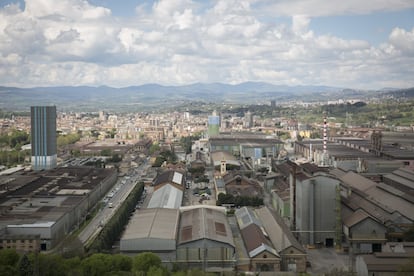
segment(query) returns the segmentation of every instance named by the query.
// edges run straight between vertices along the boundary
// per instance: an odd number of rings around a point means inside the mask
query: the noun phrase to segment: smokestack
[[[327,123],[326,112],[324,112],[324,117],[323,134],[323,153],[325,157],[327,153]]]

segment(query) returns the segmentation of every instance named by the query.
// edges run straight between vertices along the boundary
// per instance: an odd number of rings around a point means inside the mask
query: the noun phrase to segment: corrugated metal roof
[[[223,212],[201,206],[200,207],[182,211],[178,239],[178,243],[182,244],[201,239],[208,239],[228,244],[234,247],[233,236],[226,216]]]
[[[404,177],[401,176],[393,173],[394,174],[388,174],[384,176],[384,182],[387,182],[387,179],[391,180],[404,186],[409,189],[414,189],[414,175],[412,176],[413,178],[411,179]],[[407,176],[409,176],[408,174]]]
[[[235,213],[236,218],[240,229],[243,229],[251,224],[255,224],[259,226],[260,227],[263,225],[256,215],[252,210],[246,207],[242,207],[242,208],[236,210]]]
[[[392,210],[392,212],[397,211],[401,214],[413,221],[414,221],[414,205],[408,201],[390,193],[374,186],[369,189],[365,191],[368,196],[370,200],[375,202],[379,205],[385,206]]]
[[[276,213],[272,213],[266,206],[261,208],[255,210],[255,211],[259,218],[262,222],[264,227],[267,232],[272,243],[277,251],[277,252],[281,252],[287,248],[294,247],[298,250],[304,254],[306,254],[306,252],[299,242],[295,238],[281,218]]]
[[[375,253],[377,254],[369,255],[363,255],[358,258],[363,258],[364,261],[367,266],[369,272],[398,272],[402,265],[409,263],[410,259],[408,255],[402,255],[398,256],[398,254],[394,254],[393,256],[381,256],[381,254]]]
[[[262,230],[258,225],[254,224],[250,224],[241,230],[241,234],[246,247],[248,253],[251,258],[256,256],[262,252],[267,251],[275,255],[275,256],[279,256],[277,252],[273,247],[272,243],[265,236]]]
[[[154,208],[152,209],[142,209],[136,212],[131,219],[123,235],[121,240],[144,239],[149,238],[168,239],[175,240],[177,235],[177,231],[179,219],[179,209],[174,209]]]
[[[157,176],[154,180],[153,185],[155,186],[170,183],[174,183],[178,185],[184,186],[185,179],[184,175],[180,172],[172,170],[168,170],[168,171],[163,172]]]
[[[150,200],[148,204],[148,208],[171,208],[178,209],[181,205],[182,203],[183,193],[184,192],[170,184],[166,184],[157,190],[153,193]]]
[[[359,190],[364,192],[369,189],[373,187],[375,187],[376,183],[360,175],[353,172],[349,172],[339,178],[341,181],[351,187]]]
[[[344,219],[344,225],[348,226],[346,227],[351,227],[357,224],[367,218],[372,218],[374,221],[375,219],[370,216],[370,215],[363,210],[359,209],[358,210],[351,214],[351,215]]]

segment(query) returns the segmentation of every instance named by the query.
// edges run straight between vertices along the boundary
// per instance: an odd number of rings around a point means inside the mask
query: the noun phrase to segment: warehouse
[[[152,186],[154,187],[154,191],[148,204],[147,208],[173,208],[178,209],[182,203],[185,184],[186,182],[184,174],[180,172],[172,170],[167,170],[158,175],[154,180]]]
[[[235,247],[232,232],[225,213],[225,207],[220,212],[215,205],[213,209],[206,206],[195,206],[192,208],[187,208],[182,211],[178,235],[177,254],[177,263],[183,267],[192,268],[199,268],[211,272],[227,270],[232,271],[235,263]]]
[[[263,227],[263,225],[253,210],[246,207],[236,210],[235,214],[242,238],[249,258],[249,262],[248,266],[243,265],[239,265],[238,269],[245,271],[280,271],[280,257],[269,238],[268,234]]]
[[[148,204],[147,208],[173,208],[177,209],[181,206],[183,197],[183,191],[170,184],[165,184],[167,185],[164,185],[160,188],[154,191]]]
[[[4,192],[0,194],[0,227],[1,239],[5,235],[10,242],[10,248],[18,248],[17,243],[22,243],[23,237],[27,236],[30,241],[40,245],[29,251],[45,251],[54,248],[70,232],[80,225],[86,218],[89,212],[104,195],[114,184],[117,178],[116,170],[109,169],[100,169],[88,167],[73,167],[69,168],[59,168],[47,171],[31,172],[17,172],[13,174],[0,176],[0,187]],[[33,236],[39,237],[37,241],[33,241]]]
[[[264,228],[269,235],[269,238],[281,258],[281,270],[285,271],[306,272],[306,262],[307,258],[306,251],[293,235],[281,218],[278,214],[273,212],[267,207],[263,207],[255,210],[256,214],[262,223]]]
[[[120,251],[124,254],[132,254],[134,255],[140,252],[150,251],[158,254],[163,261],[175,261],[176,240],[179,218],[179,209],[154,208],[152,209],[143,209],[135,213],[128,224],[120,242]]]

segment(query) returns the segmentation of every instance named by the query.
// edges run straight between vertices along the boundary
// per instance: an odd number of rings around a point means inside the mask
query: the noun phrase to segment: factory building
[[[0,196],[0,239],[6,239],[10,242],[7,247],[19,249],[23,240],[32,245],[31,251],[45,251],[54,248],[65,236],[78,227],[84,221],[91,210],[97,203],[114,184],[117,178],[116,170],[109,169],[101,169],[86,167],[72,167],[70,168],[59,168],[47,171],[22,171],[9,175],[0,175],[0,182],[1,191]]]
[[[338,201],[337,190],[341,181],[327,175],[316,175],[310,177],[303,173],[296,174],[295,201],[295,208],[291,208],[291,211],[294,210],[295,222],[295,228],[298,232],[298,236],[301,243],[306,244],[323,244],[328,247],[333,247],[334,245],[337,224],[336,223],[339,215],[337,211]]]
[[[266,271],[280,271],[280,257],[269,238],[269,234],[264,230],[262,223],[253,210],[246,207],[236,210],[235,214],[243,242],[246,249],[249,262],[244,265],[239,265],[237,269],[244,271],[253,271],[257,272]]]
[[[183,195],[186,183],[185,177],[183,173],[177,171],[171,170],[167,170],[158,175],[154,180],[152,184],[154,191],[148,204],[148,208],[172,208],[177,209],[182,206]]]
[[[264,135],[260,134],[242,133],[233,133],[227,134],[223,133],[218,136],[209,138],[209,152],[220,151],[226,151],[238,157],[251,160],[257,160],[261,158],[265,158],[277,157],[283,144],[280,140]]]
[[[120,241],[120,250],[122,254],[135,255],[141,252],[146,252],[150,251],[155,253],[161,258],[163,262],[171,261],[175,261],[176,242],[179,219],[179,209],[155,208],[150,209],[143,209],[135,213],[130,220]]]
[[[344,233],[346,239],[354,253],[380,252],[382,246],[387,239],[393,240],[397,240],[401,238],[403,233],[408,230],[414,221],[414,196],[412,190],[414,186],[414,171],[407,167],[399,169],[390,174],[385,175],[383,181],[378,183],[353,172],[343,172],[338,175],[341,181],[341,198],[342,204],[341,211],[344,222]]]
[[[295,238],[283,221],[281,217],[271,212],[269,208],[265,207],[255,209],[243,207],[235,211],[236,218],[249,260],[249,263],[239,261],[238,269],[245,271],[254,271],[258,272],[265,271],[281,271],[306,272],[306,264],[307,256],[305,250]]]
[[[181,215],[177,243],[177,257],[176,261],[180,266],[190,268],[198,268],[210,272],[233,271],[235,264],[235,247],[232,232],[225,213],[225,208],[219,209],[217,207],[213,208],[205,206],[193,206],[195,207],[183,209]]]

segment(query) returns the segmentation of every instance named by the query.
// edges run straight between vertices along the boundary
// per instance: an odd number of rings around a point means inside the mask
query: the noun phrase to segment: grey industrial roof
[[[0,176],[1,185],[7,185],[6,192],[0,193],[0,208],[9,210],[0,217],[0,226],[23,224],[31,224],[41,222],[56,221],[72,210],[78,204],[87,197],[90,192],[98,186],[100,182],[112,176],[114,180],[116,171],[111,169],[97,169],[89,167],[73,167],[63,168],[59,167],[52,170],[42,171],[26,171],[13,174]]]
[[[376,253],[371,255],[362,255],[361,257],[364,261],[367,266],[369,272],[394,272],[394,273],[398,272],[402,265],[409,263],[411,255],[403,253],[401,254],[388,254]]]
[[[235,135],[233,136],[226,136],[210,137],[209,142],[211,143],[209,144],[220,145],[224,145],[233,144],[235,145],[252,143],[253,144],[258,144],[262,145],[265,144],[269,145],[280,144],[284,143],[279,140],[274,138],[270,138],[266,136],[260,135]]]
[[[141,239],[156,239],[175,240],[177,236],[177,232],[179,219],[179,209],[151,208],[153,209],[142,209],[138,211],[132,216],[128,225],[121,239],[122,241]]]
[[[384,146],[384,150],[381,152],[385,155],[396,159],[403,159],[410,160],[414,159],[414,151],[407,150]]]
[[[272,243],[268,240],[262,230],[258,225],[254,224],[250,224],[241,230],[241,234],[250,258],[252,258],[265,251],[268,251],[276,256],[280,256],[277,252],[273,247]]]
[[[376,183],[360,175],[353,172],[349,172],[339,178],[341,181],[346,184],[353,188],[357,189],[364,192],[369,189],[373,187],[375,187]]]
[[[236,210],[235,213],[236,218],[240,229],[242,230],[243,229],[251,224],[255,224],[259,226],[260,227],[262,227],[262,223],[261,222],[254,211],[253,210],[246,207],[242,207],[242,208]]]
[[[156,177],[153,184],[155,186],[164,184],[169,183],[171,183],[182,186],[183,187],[185,183],[185,178],[183,174],[183,173],[176,171],[172,170],[168,170],[168,171],[163,172]]]
[[[183,244],[202,239],[207,239],[224,243],[234,247],[234,243],[231,229],[226,216],[223,212],[206,207],[200,206],[201,207],[183,211],[181,215],[180,225],[178,239],[178,244]]]
[[[366,219],[367,218],[371,218],[374,220],[376,220],[367,213],[364,210],[358,209],[349,216],[348,217],[344,219],[344,225],[348,226],[346,227],[351,227]]]
[[[270,239],[272,242],[275,248],[279,253],[288,248],[292,246],[304,254],[306,254],[306,252],[299,242],[298,242],[289,229],[283,221],[281,217],[278,216],[275,212],[271,212],[269,208],[265,207],[260,208],[255,210],[255,211],[262,222],[264,227],[268,234]]]
[[[328,141],[327,145],[327,149],[330,156],[338,158],[350,158],[355,159],[360,157],[367,158],[376,158],[375,154],[364,152],[354,148],[348,147],[344,145]],[[311,144],[313,149],[323,150],[323,141],[322,139],[318,140],[308,140],[304,141],[296,142],[297,144],[302,145],[306,147],[310,147]]]
[[[401,169],[397,169],[399,170],[394,171],[390,174],[385,175],[384,178],[386,182],[386,179],[389,179],[404,186],[409,189],[414,189],[414,171],[411,171],[407,169],[405,170]]]
[[[380,221],[384,222],[395,219],[399,214],[412,221],[414,221],[414,205],[402,197],[397,194],[394,194],[384,189],[380,188],[381,185],[377,185],[376,183],[357,175],[353,173],[347,173],[353,177],[347,178],[347,184],[350,184],[353,189],[353,191],[349,197],[343,201],[344,203],[354,210],[361,208],[369,214]],[[355,182],[349,181],[354,180]]]
[[[149,202],[147,207],[150,208],[172,208],[177,209],[181,206],[182,202],[183,195],[183,191],[177,188],[170,184],[167,184],[154,191]]]
[[[392,210],[397,211],[401,214],[413,221],[414,221],[414,204],[409,202],[408,201],[386,191],[373,186],[372,188],[366,191],[368,197],[377,202],[388,207]]]

